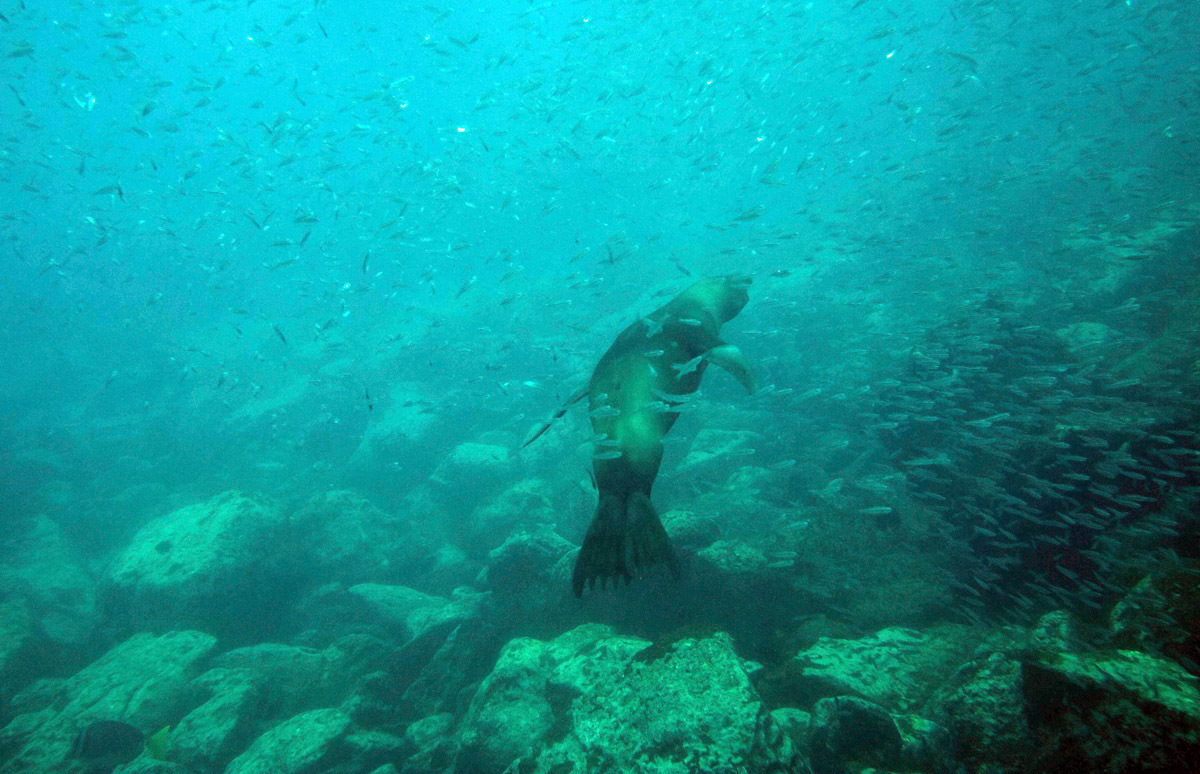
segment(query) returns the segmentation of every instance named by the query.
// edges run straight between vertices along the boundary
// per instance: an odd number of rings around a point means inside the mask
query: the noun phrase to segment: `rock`
[[[1114,642],[1119,647],[1152,651],[1160,650],[1177,653],[1193,659],[1200,650],[1200,627],[1188,627],[1188,622],[1196,620],[1200,612],[1200,596],[1192,573],[1169,569],[1151,576],[1144,577],[1113,606],[1108,619]]]
[[[378,477],[378,471],[386,468],[389,464],[412,456],[415,449],[432,434],[436,426],[437,414],[428,410],[431,402],[425,396],[426,385],[414,382],[395,382],[391,386],[386,397],[379,400],[379,410],[373,413],[371,422],[363,433],[361,443],[348,460],[348,468],[361,471],[370,471],[372,477]]]
[[[1200,761],[1200,689],[1195,678],[1175,663],[1138,651],[1119,650],[1084,654],[1037,652],[1023,663],[1021,686],[1034,732],[1035,750],[1029,769],[1045,772],[1105,771],[1115,774],[1193,770]]]
[[[24,710],[0,732],[0,760],[8,761],[0,769],[4,774],[51,769],[64,760],[79,729],[95,720],[122,720],[150,734],[182,715],[188,684],[208,658],[216,642],[215,637],[195,631],[182,631],[156,636],[146,633],[134,635],[70,678],[36,683],[14,699],[13,704]]]
[[[460,736],[461,751],[458,759],[456,771],[468,774],[475,772],[502,772],[519,759],[534,758],[545,736],[555,722],[555,713],[547,696],[547,671],[542,661],[546,648],[544,643],[536,640],[520,638],[510,642],[502,652],[498,663],[476,692]]]
[[[191,689],[204,697],[202,703],[187,714],[172,729],[169,738],[168,758],[196,771],[222,771],[239,753],[243,751],[258,732],[257,723],[263,704],[263,693],[260,684],[249,670],[215,668],[204,673],[192,681]]]
[[[503,642],[501,633],[488,615],[481,613],[488,608],[483,601],[467,595],[463,598],[471,604],[472,614],[461,619],[449,618],[430,627],[392,654],[384,670],[366,692],[364,699],[385,717],[420,718],[444,712],[461,713],[470,696],[469,691],[488,673]]]
[[[41,638],[28,604],[24,599],[0,602],[0,697],[10,697],[26,684],[34,673],[32,666],[38,659],[37,647]]]
[[[843,771],[846,760],[857,766],[891,767],[900,765],[903,740],[899,729],[889,713],[877,704],[852,696],[841,696],[820,699],[813,708],[810,751],[814,774],[836,774]]]
[[[537,479],[525,479],[512,486],[475,508],[470,515],[465,532],[461,538],[462,546],[471,557],[483,558],[517,532],[523,530],[532,531],[540,527],[552,527],[557,519],[545,482]]]
[[[465,515],[470,513],[483,499],[493,494],[505,480],[513,478],[515,469],[510,450],[506,447],[488,444],[468,442],[459,445],[439,463],[429,480],[432,491],[456,513]]]
[[[721,537],[720,525],[713,519],[690,511],[672,510],[661,515],[661,520],[674,546],[679,552],[690,551],[696,552],[709,547]]]
[[[307,710],[339,704],[353,689],[357,673],[366,670],[366,664],[355,669],[344,652],[335,645],[321,650],[276,643],[266,643],[235,649],[213,659],[213,667],[247,673],[263,692],[263,705],[271,710],[260,718],[258,722],[269,722],[294,715]]]
[[[659,645],[637,638],[617,635],[609,628],[593,624],[579,627],[548,642],[519,638],[506,644],[492,673],[482,682],[460,727],[456,772],[500,773],[519,760],[521,770],[540,774],[567,769],[634,772],[669,770],[683,760],[696,771],[798,772],[804,767],[789,738],[761,705],[726,634]]]
[[[923,712],[946,729],[953,743],[954,757],[972,770],[1014,774],[1025,770],[1025,763],[1032,741],[1021,688],[1022,673],[1018,651],[1008,648],[981,647],[975,657],[963,664],[947,682],[936,691]]]
[[[181,509],[147,523],[110,565],[101,584],[105,611],[116,620],[132,627],[175,625],[193,626],[243,639],[269,633],[273,621],[286,608],[285,599],[295,593],[295,576],[302,566],[304,529],[265,499],[228,492],[204,502]]]
[[[378,621],[386,630],[406,641],[417,635],[442,615],[443,609],[452,604],[447,599],[431,595],[403,586],[375,584],[360,584],[349,589],[350,594],[366,606],[374,620]]]
[[[299,523],[312,526],[307,542],[312,555],[309,563],[312,573],[323,582],[337,582],[349,585],[367,582],[402,582],[414,580],[433,566],[436,554],[436,542],[433,536],[423,532],[410,520],[385,513],[361,496],[346,491],[331,491],[314,496],[293,519]]]
[[[372,770],[377,767],[391,765],[386,762],[399,759],[405,747],[405,739],[379,730],[366,730],[358,729],[350,732],[343,741],[348,755],[352,762],[346,767],[347,771],[361,772]]]
[[[556,575],[557,566],[566,556],[574,551],[574,545],[547,527],[536,531],[521,530],[509,536],[504,543],[489,553],[484,578],[488,586],[499,595],[508,597],[532,594],[540,598],[548,596],[552,599],[561,598],[566,592],[566,587]]]
[[[1098,360],[1107,348],[1109,343],[1115,336],[1115,331],[1107,325],[1097,322],[1077,322],[1056,330],[1055,335],[1065,344],[1072,355],[1081,360],[1087,362]]]
[[[967,626],[947,625],[924,632],[900,628],[888,628],[858,640],[821,639],[815,644],[796,655],[785,674],[775,673],[770,691],[775,702],[806,708],[821,698],[853,696],[881,705],[890,711],[902,713],[918,708],[966,660],[977,645],[977,635]]]
[[[255,740],[249,749],[232,761],[224,774],[317,774],[347,762],[351,756],[345,741],[352,728],[350,717],[338,709],[319,709],[297,715],[276,726]]]
[[[144,754],[128,764],[113,769],[113,774],[192,774],[190,770],[181,764],[171,761],[158,760]]]
[[[64,537],[58,523],[46,516],[39,516],[27,522],[26,530],[10,538],[5,564],[0,565],[0,598],[23,598],[45,637],[57,645],[79,646],[88,640],[98,620],[95,584]]]
[[[1056,651],[1073,651],[1079,649],[1082,644],[1082,639],[1074,621],[1066,611],[1052,611],[1041,616],[1035,623],[1029,633],[1029,647],[1045,650]]]
[[[412,752],[401,769],[399,774],[427,774],[431,772],[445,772],[452,763],[456,748],[453,737],[454,719],[450,713],[441,713],[424,718],[409,725],[405,732],[405,741]]]

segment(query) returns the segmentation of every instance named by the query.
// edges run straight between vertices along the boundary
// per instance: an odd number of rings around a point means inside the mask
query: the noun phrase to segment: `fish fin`
[[[632,566],[638,570],[658,564],[666,564],[673,578],[678,579],[680,575],[680,565],[669,537],[648,496],[641,492],[635,492],[629,496],[625,507],[627,527],[626,553]]]
[[[554,422],[565,414],[569,408],[581,400],[588,392],[588,387],[585,385],[572,395],[557,411],[552,417],[536,426],[527,434],[526,439],[521,443],[521,448],[525,448],[551,428]]]
[[[147,754],[153,759],[163,761],[167,760],[166,754],[171,726],[165,726],[157,732],[146,739],[145,746]]]
[[[754,393],[757,389],[755,377],[748,360],[737,346],[725,343],[721,343],[707,351],[705,356],[708,362],[728,372],[750,393]]]
[[[625,550],[627,527],[626,511],[618,497],[601,493],[595,514],[586,534],[575,563],[572,580],[572,588],[576,597],[581,597],[584,589],[594,581],[599,579],[602,588],[606,587],[608,578],[612,578],[615,586],[618,576],[628,582],[633,577],[625,560],[626,554]]]

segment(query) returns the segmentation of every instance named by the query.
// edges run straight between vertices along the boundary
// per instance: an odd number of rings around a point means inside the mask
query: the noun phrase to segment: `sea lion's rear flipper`
[[[633,578],[633,572],[660,563],[666,563],[673,577],[678,578],[680,573],[679,563],[669,538],[647,496],[639,491],[629,496],[623,505],[618,497],[602,495],[596,513],[585,537],[574,567],[572,585],[575,596],[581,596],[584,589],[598,579],[602,588],[606,587],[608,579],[612,579],[615,587],[618,577],[628,583]]]
[[[667,564],[673,578],[678,578],[680,574],[679,562],[669,538],[649,498],[641,492],[635,492],[628,498],[626,506],[626,516],[628,524],[628,549],[633,567],[639,569],[662,563]]]
[[[757,389],[756,382],[749,362],[740,349],[734,345],[722,343],[706,351],[705,359],[711,364],[721,368],[729,373],[750,393],[754,393]]]
[[[585,587],[598,579],[604,588],[611,577],[615,587],[618,576],[628,582],[632,577],[625,560],[625,550],[627,527],[626,513],[620,498],[602,493],[595,514],[586,534],[575,563],[572,580],[572,588],[576,597],[580,597]]]

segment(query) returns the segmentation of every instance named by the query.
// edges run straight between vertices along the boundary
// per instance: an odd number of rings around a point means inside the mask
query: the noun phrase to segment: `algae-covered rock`
[[[27,603],[22,598],[0,603],[0,696],[5,697],[11,696],[31,679],[31,666],[37,659],[36,647],[40,640],[35,621]]]
[[[837,774],[843,770],[844,762],[851,761],[861,767],[865,765],[892,768],[900,765],[903,740],[900,731],[890,714],[877,704],[850,695],[820,699],[813,708],[810,752],[814,774]]]
[[[263,705],[271,709],[260,721],[284,718],[317,707],[325,707],[340,703],[352,688],[355,674],[345,654],[334,645],[322,650],[277,643],[264,643],[228,651],[213,659],[213,667],[228,670],[234,670],[248,674],[263,692]]]
[[[1017,772],[1023,769],[1031,744],[1030,728],[1021,689],[1022,672],[1018,652],[1005,648],[981,648],[979,653],[962,665],[932,696],[924,712],[947,729],[957,758],[971,768],[996,772]]]
[[[270,501],[229,492],[148,522],[106,570],[102,590],[106,612],[116,620],[135,626],[188,625],[244,637],[278,617],[281,609],[281,596],[293,593],[295,584],[286,581],[302,569],[302,530]]]
[[[512,478],[515,468],[510,450],[506,447],[482,443],[468,442],[455,447],[438,465],[428,481],[435,495],[456,513],[468,514],[486,497],[494,493],[506,479]]]
[[[1175,663],[1138,651],[1119,650],[1082,654],[1040,652],[1029,657],[1023,665],[1021,685],[1036,742],[1036,753],[1032,758],[1034,770],[1050,772],[1100,771],[1109,772],[1172,772],[1195,769],[1200,760],[1200,688],[1196,678]]]
[[[405,739],[409,753],[405,762],[400,770],[402,774],[426,774],[426,772],[445,772],[452,763],[456,748],[453,735],[454,725],[454,716],[448,713],[440,713],[412,722],[405,731]]]
[[[434,538],[421,529],[409,519],[385,513],[366,499],[352,492],[330,491],[315,496],[293,517],[296,523],[310,525],[306,545],[310,555],[307,561],[312,574],[324,582],[340,582],[348,585],[367,582],[401,582],[414,579],[430,569],[436,558],[437,544]]]
[[[456,770],[460,772],[502,772],[516,760],[535,757],[547,733],[555,723],[555,713],[547,696],[547,671],[543,662],[546,648],[544,643],[530,639],[515,639],[505,647],[496,666],[477,690],[460,736],[462,748]]]
[[[195,631],[182,631],[156,636],[146,633],[134,635],[70,678],[36,683],[12,701],[24,710],[0,732],[0,760],[7,761],[0,769],[5,774],[52,769],[64,761],[79,730],[94,720],[122,720],[150,734],[181,716],[188,693],[188,684],[207,660],[217,641],[212,636]]]
[[[617,635],[607,627],[586,624],[549,642],[521,638],[511,641],[503,650],[493,672],[478,688],[459,733],[461,748],[456,764],[456,772],[501,772],[519,760],[521,770],[543,774],[554,771],[583,770],[636,772],[669,771],[684,761],[696,771],[798,772],[803,765],[789,738],[762,706],[727,636],[720,634],[700,639],[682,639],[660,647],[642,639]]]
[[[522,530],[510,535],[504,543],[489,553],[484,578],[487,584],[500,595],[510,597],[515,595],[557,598],[564,595],[566,578],[556,578],[556,568],[563,558],[574,551],[571,543],[553,531],[544,528],[531,531]]]
[[[404,586],[376,584],[360,584],[349,588],[350,594],[365,605],[373,618],[383,625],[387,630],[407,640],[424,630],[435,620],[441,617],[443,609],[451,604],[450,600],[421,592]]]
[[[5,535],[9,542],[4,563],[0,565],[0,598],[23,598],[44,636],[53,643],[61,645],[80,645],[89,638],[98,620],[95,583],[63,535],[57,522],[46,516],[40,516],[23,523],[17,535]]]
[[[876,703],[894,712],[906,712],[920,706],[967,658],[977,645],[978,638],[969,627],[951,625],[923,632],[900,628],[887,628],[867,637],[855,640],[821,638],[818,642],[795,656],[787,677],[782,679],[773,687],[779,701],[793,706],[808,707],[816,700],[827,697],[854,696]]]
[[[549,490],[544,481],[526,478],[475,508],[468,519],[466,531],[461,540],[463,547],[471,556],[484,557],[520,530],[532,531],[540,526],[553,525],[557,518],[551,502]]]
[[[488,615],[487,596],[462,590],[441,608],[427,608],[434,614],[425,620],[411,638],[384,656],[372,672],[365,674],[355,693],[343,705],[359,724],[371,726],[395,722],[399,719],[415,719],[443,712],[460,711],[465,700],[460,694],[485,676],[493,663],[500,644],[497,628]]]
[[[254,736],[264,696],[261,684],[249,670],[214,668],[192,680],[191,690],[203,697],[202,702],[181,719],[169,733],[169,758],[196,771],[220,771],[244,750]]]
[[[297,715],[279,724],[255,740],[248,750],[234,759],[226,769],[224,774],[317,774],[346,762],[351,757],[345,741],[352,728],[351,718],[339,709],[319,709]]]

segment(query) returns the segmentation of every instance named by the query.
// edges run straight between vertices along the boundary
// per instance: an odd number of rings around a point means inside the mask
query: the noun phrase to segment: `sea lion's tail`
[[[636,571],[661,563],[666,563],[673,577],[678,578],[680,573],[679,562],[669,538],[649,498],[643,492],[634,492],[623,500],[619,496],[602,494],[594,517],[575,563],[572,581],[573,592],[578,598],[593,581],[599,580],[602,589],[611,577],[615,587],[619,577],[628,583]]]

